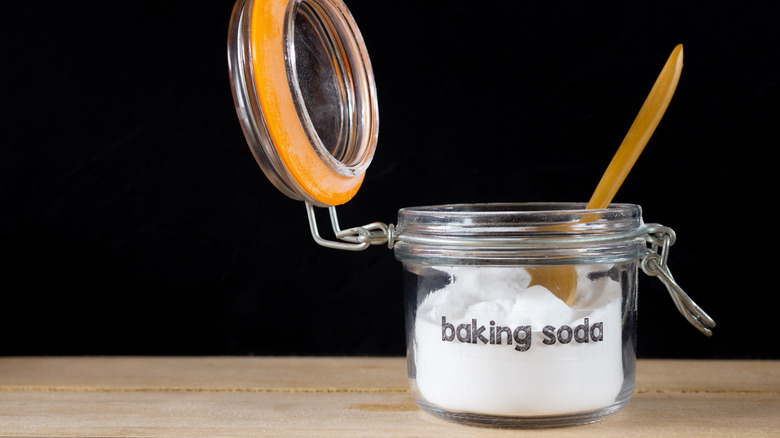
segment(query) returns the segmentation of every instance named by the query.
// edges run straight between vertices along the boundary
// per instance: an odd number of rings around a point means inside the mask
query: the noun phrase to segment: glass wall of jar
[[[634,389],[635,357],[636,288],[639,259],[646,254],[640,206],[616,204],[605,210],[587,210],[581,204],[463,204],[402,209],[399,214],[395,255],[403,264],[406,310],[407,356],[411,392],[417,404],[427,412],[452,421],[493,426],[542,427],[582,424],[597,421],[617,411],[629,400]]]

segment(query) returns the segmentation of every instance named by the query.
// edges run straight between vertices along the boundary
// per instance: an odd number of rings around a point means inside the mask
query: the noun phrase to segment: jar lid
[[[233,10],[228,41],[228,59],[235,106],[248,144],[262,170],[275,186],[287,196],[322,207],[340,205],[350,200],[357,192],[374,154],[378,133],[378,110],[373,72],[361,34],[350,12],[341,0],[238,0]]]

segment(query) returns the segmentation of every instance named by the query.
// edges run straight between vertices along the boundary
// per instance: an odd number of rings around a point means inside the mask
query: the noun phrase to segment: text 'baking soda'
[[[480,343],[495,345],[514,345],[514,349],[520,352],[530,350],[532,343],[533,332],[530,325],[522,325],[514,328],[496,325],[495,321],[491,320],[488,327],[479,324],[476,318],[472,319],[470,324],[460,324],[456,326],[446,321],[446,316],[442,316],[442,341],[447,342],[457,341],[463,343],[476,344]],[[564,344],[568,344],[573,341],[577,344],[603,341],[604,325],[602,321],[590,325],[589,318],[584,318],[583,323],[577,325],[573,328],[567,325],[563,325],[558,328],[551,325],[544,326],[541,332],[544,337],[542,341],[543,345]]]

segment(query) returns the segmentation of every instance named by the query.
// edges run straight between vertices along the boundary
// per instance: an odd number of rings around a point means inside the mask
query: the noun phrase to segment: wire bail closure
[[[387,244],[389,249],[393,249],[396,238],[395,227],[393,224],[388,225],[381,222],[375,222],[362,226],[341,230],[338,219],[335,206],[328,207],[331,225],[335,236],[342,241],[334,241],[325,239],[320,236],[316,220],[313,203],[305,202],[311,233],[316,243],[327,248],[338,249],[352,251],[363,251],[371,245],[380,245]]]
[[[658,224],[646,224],[634,232],[623,237],[643,237],[649,245],[646,255],[641,258],[640,265],[646,275],[658,278],[667,289],[676,307],[689,323],[707,336],[712,336],[712,330],[716,325],[715,321],[694,302],[675,281],[667,264],[670,247],[676,242],[676,234],[671,228]],[[398,235],[394,225],[377,222],[342,230],[339,223],[335,205],[328,208],[332,229],[338,241],[324,239],[319,233],[313,204],[305,202],[306,210],[312,236],[317,244],[328,248],[352,251],[362,251],[372,245],[386,245],[391,250],[397,240],[403,240],[403,236]],[[499,241],[491,244],[499,246],[517,244],[522,244],[522,241],[513,241],[509,239],[503,242]],[[599,237],[584,237],[590,243],[600,240]],[[447,243],[458,245],[457,241],[452,240]],[[464,240],[463,245],[469,245]]]
[[[641,259],[642,270],[649,276],[657,277],[666,287],[678,311],[697,329],[707,336],[712,336],[712,329],[716,325],[715,321],[692,300],[675,281],[667,265],[669,249],[677,239],[673,229],[657,224],[646,224],[647,233],[644,238],[650,245],[647,255]]]

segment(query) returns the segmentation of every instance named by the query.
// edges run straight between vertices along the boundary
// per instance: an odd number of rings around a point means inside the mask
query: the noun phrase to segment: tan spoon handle
[[[680,43],[674,49],[667,61],[633,123],[601,179],[586,208],[591,209],[605,208],[609,205],[658,125],[666,110],[671,100],[679,81],[683,64],[683,47]]]

